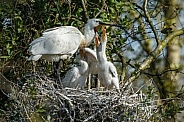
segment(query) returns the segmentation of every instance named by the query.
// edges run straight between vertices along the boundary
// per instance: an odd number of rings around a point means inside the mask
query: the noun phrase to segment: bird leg
[[[88,90],[92,89],[91,88],[91,74],[89,74],[88,81]]]
[[[37,62],[33,61],[33,72],[36,73],[36,68],[35,70],[36,64],[36,63]]]
[[[101,88],[100,87],[100,81],[101,80],[97,79],[97,89]]]
[[[95,89],[96,87],[99,91],[100,85],[100,80],[96,77],[98,77],[97,73],[95,76],[96,76],[95,83]]]
[[[61,59],[57,62],[54,62],[53,65],[54,73],[54,77],[58,79],[56,80],[60,82],[58,83],[61,83],[60,71],[61,67],[60,69],[61,65],[61,62],[63,65],[63,61]]]

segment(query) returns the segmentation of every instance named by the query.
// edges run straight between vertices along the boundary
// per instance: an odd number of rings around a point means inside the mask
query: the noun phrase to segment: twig
[[[146,81],[147,82],[143,84],[135,93],[136,95],[139,91],[140,93],[140,91],[146,84],[147,83],[151,81],[152,79],[153,81],[152,77],[150,80]]]
[[[101,0],[103,1],[103,4],[100,10],[95,16],[95,18],[102,12],[104,7],[105,7],[105,0]]]
[[[29,116],[25,106],[23,103],[19,103],[22,104],[23,107],[25,111],[27,117],[30,122],[33,122]]]
[[[157,43],[157,47],[159,45],[160,41],[158,37],[158,35],[155,28],[152,23],[150,19],[150,17],[148,13],[147,8],[148,0],[145,0],[144,5],[143,3],[144,9],[144,11],[145,17],[151,28],[155,36],[156,41]]]
[[[173,71],[177,71],[178,73],[179,69],[178,68],[176,69],[171,69],[165,70],[160,73],[154,74],[152,74],[148,72],[144,72],[144,74],[149,75],[153,77],[154,76],[161,76],[166,73],[169,72]]]
[[[66,96],[62,94],[57,91],[55,93],[59,95],[68,101],[69,104],[72,109],[74,108],[74,107],[70,99],[71,98],[69,98]]]
[[[54,5],[55,3],[57,11],[59,14],[60,19],[62,17],[60,11],[58,4],[58,2],[57,4],[54,0]],[[55,21],[56,21],[56,20],[55,19]]]
[[[87,19],[88,21],[89,19],[89,18],[86,7],[84,1],[85,0],[81,0],[83,7],[84,12]]]

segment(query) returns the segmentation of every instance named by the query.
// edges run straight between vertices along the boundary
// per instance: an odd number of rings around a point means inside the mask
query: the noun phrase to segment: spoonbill
[[[88,76],[88,72],[89,68],[88,67],[88,63],[86,61],[82,60],[83,55],[83,51],[84,50],[80,49],[79,55],[76,56],[76,60],[79,64],[79,66],[75,67],[74,67],[67,72],[64,78],[63,78],[61,83],[62,83],[64,87],[75,88],[84,88],[86,85],[86,81]]]
[[[120,93],[119,86],[119,81],[117,72],[116,68],[113,63],[112,63],[108,61],[107,60],[105,51],[106,49],[106,44],[107,40],[106,29],[103,29],[103,33],[101,39],[101,40],[100,42],[98,36],[95,36],[96,51],[98,62],[97,67],[98,65],[98,75],[99,79],[102,83],[103,85],[109,89],[112,89],[114,86],[119,93]]]
[[[45,30],[42,35],[42,36],[34,40],[29,44],[29,48],[28,50],[31,54],[31,56],[27,59],[30,60],[36,61],[38,60],[41,58],[42,58],[48,61],[55,62],[59,62],[59,63],[56,63],[58,68],[54,70],[58,76],[59,81],[61,81],[60,76],[60,65],[60,61],[64,59],[68,59],[76,52],[79,47],[84,47],[90,44],[92,40],[93,40],[97,30],[100,25],[106,25],[110,26],[110,24],[104,23],[98,19],[89,19],[86,25],[85,24],[84,35],[75,27],[71,26],[65,26],[57,27]],[[115,26],[117,25],[113,25],[111,26]]]

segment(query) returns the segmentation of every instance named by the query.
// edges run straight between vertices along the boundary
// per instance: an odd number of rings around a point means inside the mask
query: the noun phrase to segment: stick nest
[[[119,122],[126,121],[147,121],[152,119],[155,112],[157,112],[155,101],[155,97],[149,97],[142,93],[140,88],[136,93],[130,85],[123,93],[122,91],[122,95],[118,94],[115,90],[108,91],[108,90],[103,91],[95,89],[87,90],[86,89],[82,90],[69,88],[62,88],[62,86],[56,83],[53,79],[48,77],[44,75],[32,74],[34,75],[28,75],[21,79],[19,83],[19,90],[15,90],[15,92],[10,95],[12,108],[17,113],[12,113],[12,110],[9,110],[9,115],[7,112],[5,118],[11,120],[11,116],[20,121],[40,121],[63,122],[73,121],[78,122],[84,121],[88,122],[109,121],[116,122],[121,121]]]

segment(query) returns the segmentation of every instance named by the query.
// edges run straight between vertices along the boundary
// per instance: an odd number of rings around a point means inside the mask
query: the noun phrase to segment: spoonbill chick
[[[96,47],[96,51],[98,62],[97,67],[98,65],[98,75],[100,82],[102,82],[103,85],[109,89],[112,89],[114,86],[116,89],[120,94],[119,85],[119,81],[117,72],[116,68],[113,63],[112,64],[109,60],[108,62],[106,56],[105,50],[106,52],[106,46],[107,38],[106,31],[107,30],[103,29],[103,32],[102,37],[100,42],[98,36],[95,36]]]
[[[76,60],[79,64],[79,66],[74,67],[67,72],[65,76],[62,80],[62,83],[64,87],[75,88],[84,88],[86,85],[86,81],[88,76],[88,72],[89,68],[88,67],[88,63],[86,61],[82,60],[83,54],[83,50],[81,49],[79,53],[79,55],[77,55]]]

